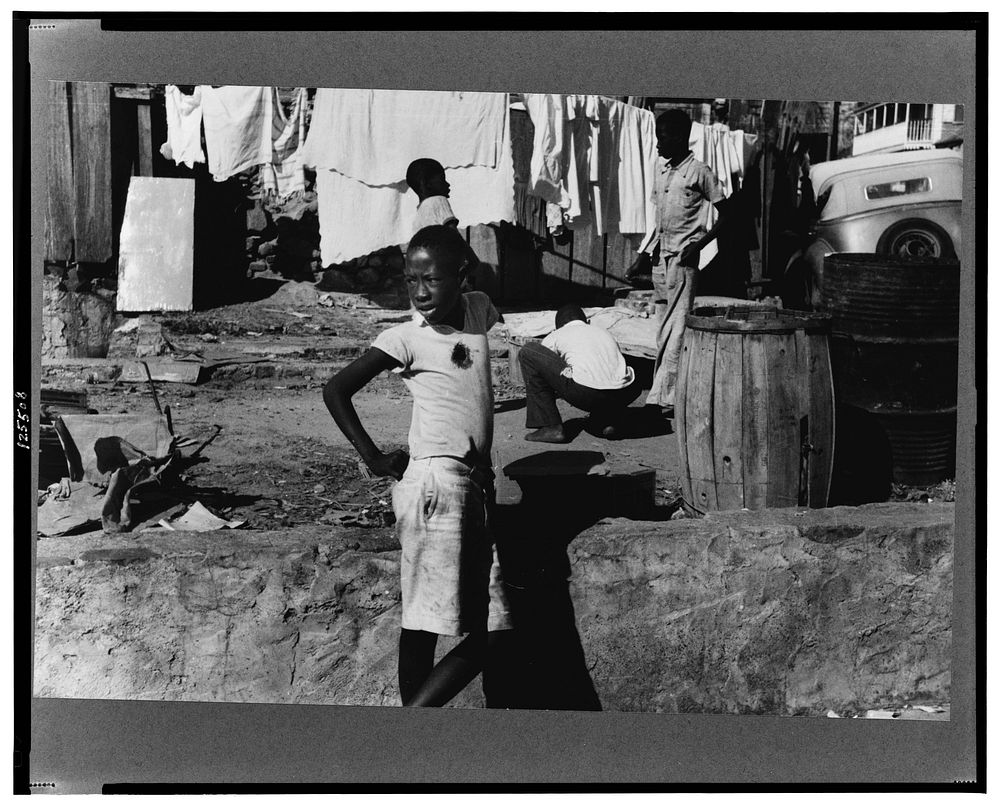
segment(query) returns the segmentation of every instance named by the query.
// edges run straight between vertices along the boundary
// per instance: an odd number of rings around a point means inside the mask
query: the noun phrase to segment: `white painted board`
[[[133,176],[130,181],[120,239],[118,275],[117,310],[124,312],[163,311],[188,311],[192,309],[193,293],[195,183],[193,179],[158,178]]]

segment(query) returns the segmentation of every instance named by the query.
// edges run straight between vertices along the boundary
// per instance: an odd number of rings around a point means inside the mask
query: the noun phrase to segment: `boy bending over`
[[[493,394],[487,332],[500,317],[485,293],[461,293],[460,287],[466,271],[466,243],[452,226],[436,225],[418,230],[407,250],[404,275],[414,312],[412,320],[380,333],[367,353],[339,372],[326,385],[323,398],[334,419],[375,475],[396,477],[392,498],[401,548],[402,627],[399,644],[399,687],[404,706],[442,706],[455,696],[483,669],[488,649],[499,649],[500,634],[512,626],[486,513],[495,496],[490,458],[493,426]],[[350,398],[379,374],[388,370],[399,373],[414,398],[408,453],[400,450],[385,454],[377,447],[361,423]],[[435,666],[437,635],[468,635]],[[489,680],[483,680],[489,706]]]
[[[521,348],[518,357],[525,383],[527,400],[526,427],[534,430],[525,436],[525,440],[558,443],[568,441],[556,404],[557,399],[564,399],[572,405],[590,413],[594,424],[607,439],[615,436],[614,422],[624,409],[638,397],[640,390],[614,338],[604,329],[590,325],[581,307],[575,304],[565,304],[556,311],[556,329],[541,342],[528,342]]]

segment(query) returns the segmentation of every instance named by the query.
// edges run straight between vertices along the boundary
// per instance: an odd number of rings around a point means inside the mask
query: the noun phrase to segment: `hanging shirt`
[[[225,86],[221,87],[201,86],[206,148],[208,153],[208,168],[214,179],[221,182],[236,174],[273,161],[272,143],[274,120],[274,106],[273,87]]]
[[[563,209],[571,207],[571,201],[566,184],[571,141],[567,140],[567,122],[569,114],[566,96],[553,94],[524,94],[523,101],[534,128],[533,146],[530,167],[529,192]]]
[[[619,230],[623,233],[643,233],[651,242],[656,230],[656,211],[653,192],[658,171],[655,129],[655,117],[652,112],[627,104],[622,104],[619,110],[622,119],[618,147],[618,178]]]
[[[450,169],[478,167],[498,170],[506,157],[502,150],[503,128],[508,125],[509,96],[505,93],[338,89],[321,88],[316,91],[312,121],[303,156],[306,165],[321,170],[335,170],[343,175],[374,186],[388,185],[403,180],[410,162],[417,158],[435,158],[450,173]]]
[[[298,88],[294,92],[290,110],[286,113],[276,92],[273,93],[274,110],[272,120],[272,149],[271,162],[262,165],[260,175],[263,191],[283,198],[305,190],[305,178],[301,155],[306,133],[306,110],[308,102],[308,94],[306,88]]]
[[[167,140],[160,148],[160,152],[165,159],[172,160],[177,164],[184,164],[191,168],[197,163],[205,163],[205,157],[201,142],[201,136],[203,113],[201,99],[202,93],[200,87],[196,87],[192,95],[184,95],[176,85],[167,85],[164,94],[167,129]]]

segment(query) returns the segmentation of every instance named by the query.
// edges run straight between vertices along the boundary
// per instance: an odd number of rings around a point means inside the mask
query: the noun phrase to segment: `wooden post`
[[[67,261],[73,259],[74,243],[74,224],[75,188],[73,183],[69,89],[66,81],[49,81],[48,86],[48,101],[50,105],[50,130],[47,166],[47,200],[45,222],[45,259],[49,261]]]
[[[105,263],[112,255],[111,163],[110,144],[110,88],[108,84],[96,82],[74,82],[71,86],[73,103],[72,113],[73,176],[76,193],[74,224],[76,252],[75,259],[79,262]]]
[[[140,101],[136,103],[138,151],[138,157],[135,169],[135,175],[147,177],[153,177],[153,149],[151,115],[151,105],[149,101]]]

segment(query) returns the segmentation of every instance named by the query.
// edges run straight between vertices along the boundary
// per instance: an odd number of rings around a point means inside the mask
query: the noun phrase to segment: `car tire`
[[[907,258],[927,258],[950,259],[955,257],[955,250],[951,239],[942,227],[926,219],[916,218],[902,221],[887,229],[879,239],[876,249],[877,254],[907,259]]]

